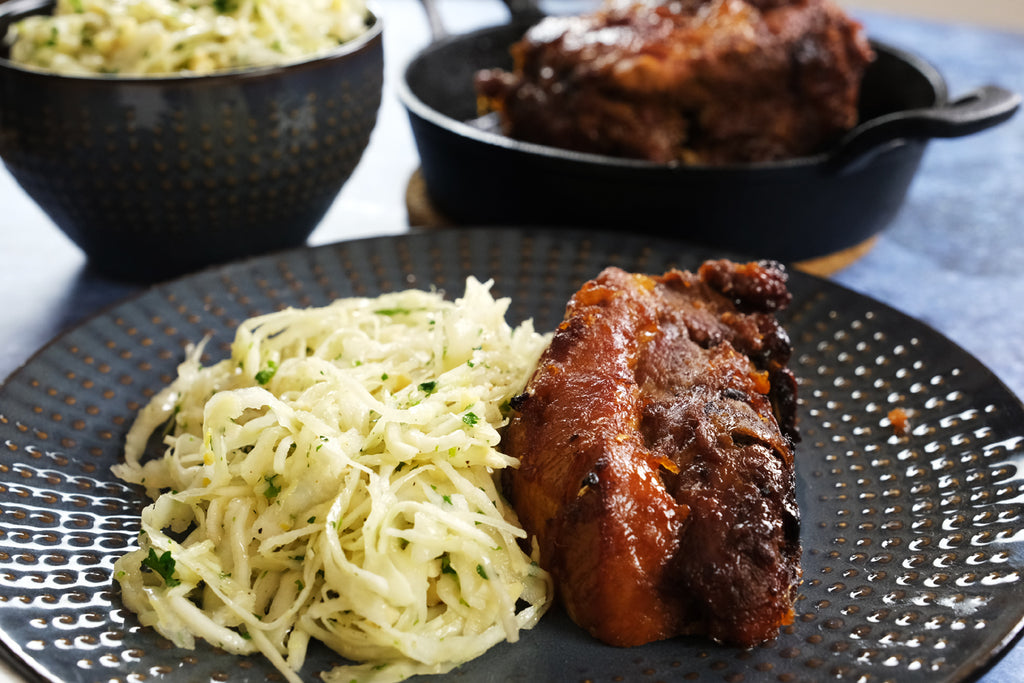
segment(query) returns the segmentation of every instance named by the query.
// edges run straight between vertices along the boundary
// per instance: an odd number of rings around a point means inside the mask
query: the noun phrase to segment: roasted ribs
[[[697,274],[675,271],[654,278],[609,268],[577,292],[525,392],[514,403],[514,415],[505,435],[505,448],[522,462],[505,480],[506,491],[528,533],[539,541],[541,565],[553,574],[559,596],[573,620],[607,644],[630,646],[683,634],[703,634],[721,642],[750,646],[775,637],[780,626],[791,621],[800,572],[799,516],[794,489],[796,380],[787,366],[792,346],[775,316],[790,300],[784,269],[774,263],[705,262]]]
[[[633,2],[617,0],[588,15],[545,18],[512,47],[514,71],[488,70],[478,73],[476,85],[482,110],[497,112],[504,133],[512,138],[573,150],[654,161],[713,164],[767,161],[803,156],[822,151],[857,123],[860,82],[873,55],[860,24],[850,19],[832,0],[684,0]]]

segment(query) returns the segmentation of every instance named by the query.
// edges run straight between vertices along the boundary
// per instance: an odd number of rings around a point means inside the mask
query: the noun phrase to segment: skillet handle
[[[997,86],[986,85],[942,106],[904,111],[885,115],[868,121],[856,127],[845,136],[830,155],[829,164],[834,170],[845,167],[856,160],[899,139],[910,138],[922,139],[959,137],[973,134],[1002,123],[1012,117],[1021,104],[1021,96]]]
[[[538,5],[536,0],[502,0],[510,13],[512,24],[532,25],[540,21],[545,15]],[[437,6],[437,0],[420,0],[427,17],[432,39],[434,43],[448,37],[448,32],[443,23],[440,12]],[[7,0],[0,0],[1,5]]]
[[[439,41],[447,37],[448,33],[444,25],[438,8],[435,0],[420,0],[427,18],[432,40],[435,42]]]
[[[512,23],[521,24],[527,24],[531,25],[538,22],[544,17],[544,13],[538,5],[537,0],[503,0],[510,13]]]

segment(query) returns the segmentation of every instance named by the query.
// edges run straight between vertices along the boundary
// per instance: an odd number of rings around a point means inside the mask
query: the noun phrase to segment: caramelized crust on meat
[[[588,15],[545,18],[512,48],[514,71],[487,70],[476,76],[482,109],[497,111],[505,134],[513,138],[567,149],[662,162],[711,163],[768,161],[819,153],[857,123],[857,104],[863,72],[873,56],[863,30],[831,0],[667,0],[663,2],[617,0]]]
[[[791,352],[788,338],[773,315],[790,302],[783,269],[775,264],[718,261],[705,263],[696,274],[675,270],[654,278],[609,268],[577,292],[524,394],[515,401],[516,412],[504,437],[508,452],[521,460],[520,468],[509,471],[505,489],[527,531],[539,541],[542,566],[552,572],[563,603],[574,621],[608,644],[630,646],[683,634],[706,634],[716,640],[750,646],[774,637],[780,625],[790,623],[800,571],[799,518],[794,495],[795,379],[786,366]]]

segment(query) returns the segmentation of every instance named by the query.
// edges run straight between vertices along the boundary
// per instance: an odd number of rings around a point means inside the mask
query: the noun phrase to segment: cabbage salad
[[[114,571],[126,605],[178,647],[193,648],[196,637],[236,654],[263,653],[289,681],[297,682],[310,640],[319,640],[354,663],[322,674],[325,682],[397,681],[419,673],[443,673],[536,625],[553,598],[550,577],[518,545],[525,534],[497,486],[501,471],[519,462],[497,450],[510,399],[521,392],[550,338],[535,332],[529,321],[513,329],[504,320],[509,300],[491,298],[490,286],[469,278],[462,298],[450,303],[440,293],[411,290],[369,298],[340,299],[326,307],[284,310],[248,320],[237,329],[228,358],[205,368],[200,363],[205,341],[190,349],[175,380],[142,409],[126,438],[125,461],[113,468],[117,477],[143,486],[153,502],[142,511],[139,548],[118,559]]]

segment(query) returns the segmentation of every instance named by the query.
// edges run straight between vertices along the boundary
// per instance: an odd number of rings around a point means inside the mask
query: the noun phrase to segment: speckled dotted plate
[[[587,637],[556,610],[517,643],[501,645],[450,676],[464,681],[821,681],[960,681],[976,675],[1015,639],[1024,617],[1024,409],[1019,401],[980,363],[929,328],[872,300],[812,277],[793,272],[794,304],[785,319],[796,348],[793,366],[800,379],[802,441],[797,450],[798,496],[803,515],[804,575],[794,622],[771,644],[748,650],[722,647],[702,639],[682,638],[626,650],[604,646]],[[495,293],[512,296],[511,318],[533,317],[541,330],[555,327],[571,292],[609,263],[652,273],[673,266],[691,268],[713,253],[671,242],[618,235],[481,230],[428,233],[360,241],[290,252],[216,269],[149,290],[53,341],[0,387],[0,635],[11,659],[29,678],[56,681],[254,681],[280,678],[261,657],[239,658],[202,644],[196,651],[177,650],[122,608],[109,576],[113,560],[134,544],[142,493],[115,480],[109,472],[134,414],[173,374],[187,343],[212,333],[211,358],[225,356],[234,326],[247,317],[289,305],[322,305],[337,297],[432,285],[460,294],[466,275],[495,279]],[[339,657],[317,647],[302,673],[310,681]],[[893,428],[887,416],[896,407],[910,415],[905,434]]]

